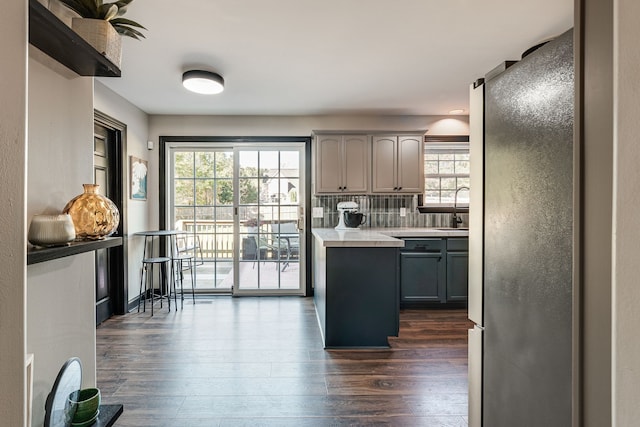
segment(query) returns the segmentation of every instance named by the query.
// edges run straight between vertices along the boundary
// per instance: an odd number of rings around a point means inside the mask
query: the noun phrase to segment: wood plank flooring
[[[157,306],[153,317],[147,312],[113,317],[97,328],[97,376],[104,403],[123,403],[125,410],[115,426],[123,427],[258,426],[403,426],[458,427],[467,426],[467,330],[471,325],[464,310],[402,310],[400,336],[391,339],[392,348],[388,350],[323,350],[312,298],[285,297],[236,298],[222,296],[185,302],[184,309],[170,312]]]

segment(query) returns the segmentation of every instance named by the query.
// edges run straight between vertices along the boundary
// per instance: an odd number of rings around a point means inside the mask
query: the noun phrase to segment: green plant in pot
[[[73,18],[72,27],[79,35],[116,65],[120,68],[121,56],[121,36],[127,36],[138,40],[146,37],[139,29],[147,30],[140,23],[121,17],[127,12],[127,6],[134,0],[121,0],[111,3],[105,3],[101,0],[60,0],[65,6],[78,14],[82,18]]]

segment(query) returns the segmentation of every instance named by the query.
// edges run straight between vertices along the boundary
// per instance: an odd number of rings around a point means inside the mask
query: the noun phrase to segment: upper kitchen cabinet
[[[317,134],[315,142],[315,193],[366,194],[369,189],[369,147],[367,135],[329,135]]]
[[[414,194],[424,192],[423,135],[415,135],[398,136],[393,135],[372,136],[372,193],[409,193]]]

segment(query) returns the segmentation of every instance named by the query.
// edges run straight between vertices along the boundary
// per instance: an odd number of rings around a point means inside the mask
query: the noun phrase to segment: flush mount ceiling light
[[[185,88],[193,92],[201,94],[216,94],[221,93],[224,89],[224,78],[218,74],[209,71],[199,70],[191,70],[183,73],[182,81]]]

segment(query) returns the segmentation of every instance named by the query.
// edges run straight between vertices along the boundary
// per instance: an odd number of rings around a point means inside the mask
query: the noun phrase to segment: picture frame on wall
[[[130,155],[130,198],[134,200],[147,200],[147,179],[148,163],[147,161]]]

